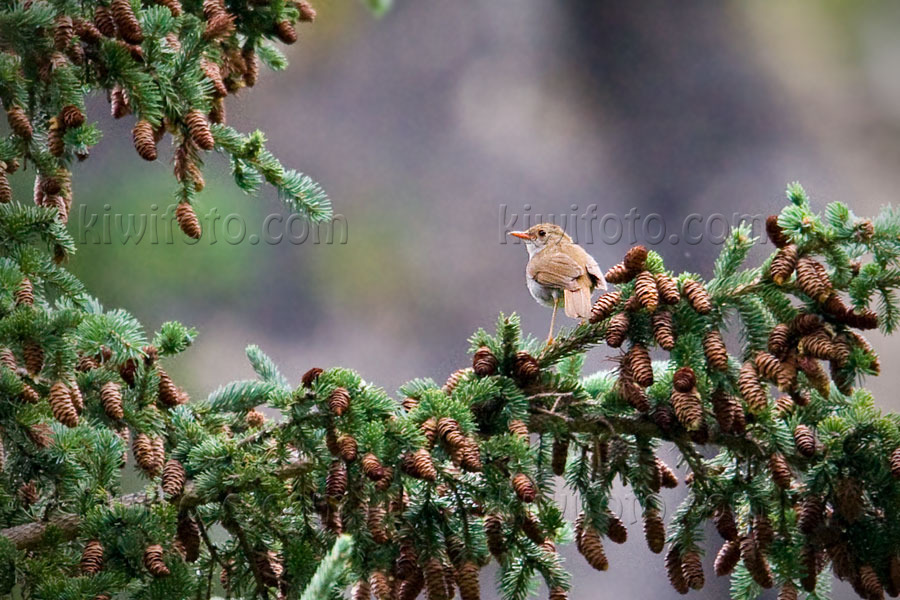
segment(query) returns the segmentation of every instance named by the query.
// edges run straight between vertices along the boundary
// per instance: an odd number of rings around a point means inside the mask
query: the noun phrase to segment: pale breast
[[[533,278],[529,276],[526,276],[527,286],[530,293],[537,302],[543,305],[553,307],[554,299],[559,297],[562,292],[556,289],[544,286],[539,283]]]

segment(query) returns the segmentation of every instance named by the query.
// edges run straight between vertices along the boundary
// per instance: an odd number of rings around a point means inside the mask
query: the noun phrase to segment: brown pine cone
[[[672,587],[680,594],[687,594],[690,588],[685,580],[683,573],[683,567],[679,547],[672,545],[666,555],[665,565],[669,581]]]
[[[302,22],[313,22],[316,17],[316,12],[309,2],[306,0],[299,0],[293,3],[299,13],[298,20]]]
[[[176,533],[176,538],[183,548],[185,560],[191,563],[196,562],[200,553],[201,535],[199,526],[195,520],[185,513],[179,516]]]
[[[786,490],[790,488],[792,481],[792,474],[789,466],[785,458],[782,454],[776,452],[771,455],[768,464],[769,469],[773,482],[781,489]]]
[[[849,310],[841,315],[841,321],[847,325],[854,328],[864,330],[874,329],[878,327],[879,321],[876,313],[864,307],[860,312]]]
[[[451,396],[453,392],[459,384],[469,373],[473,372],[473,368],[462,368],[457,370],[450,374],[442,387],[442,391]]]
[[[106,414],[110,419],[117,420],[121,420],[124,416],[120,385],[114,382],[108,382],[102,386],[100,393],[101,403]]]
[[[157,440],[161,441],[160,438],[150,438],[146,433],[140,433],[134,438],[133,447],[133,452],[138,466],[151,478],[159,475],[163,467],[164,458],[159,456]]]
[[[804,573],[800,581],[804,590],[810,593],[814,592],[816,588],[817,579],[823,565],[824,559],[821,552],[816,550],[813,546],[806,544],[802,549],[800,555],[800,562],[803,568]]]
[[[659,474],[661,486],[665,488],[672,489],[678,487],[678,478],[669,466],[663,461],[657,457],[656,460],[656,468]]]
[[[831,282],[823,265],[814,259],[809,257],[803,257],[798,260],[796,268],[797,274],[797,282],[801,290],[805,294],[814,300],[820,302],[824,302],[832,292],[832,287]]]
[[[791,244],[781,248],[777,251],[770,264],[769,274],[773,282],[777,285],[781,286],[789,280],[798,264],[798,252],[797,247]]]
[[[517,436],[526,440],[529,438],[529,432],[527,424],[519,419],[509,420],[508,427],[509,432]],[[900,469],[900,458],[898,458],[898,469]],[[898,471],[897,477],[900,478],[900,471]],[[900,452],[899,448],[897,452]]]
[[[682,571],[685,581],[690,588],[697,590],[702,589],[705,582],[701,560],[698,552],[688,552],[681,556],[682,566]]]
[[[599,571],[606,571],[609,565],[603,546],[601,537],[594,527],[586,523],[579,538],[578,550],[584,557],[590,566]]]
[[[900,595],[900,556],[894,553],[889,560],[888,575],[886,585],[886,589],[891,596],[894,597]]]
[[[568,457],[569,446],[569,442],[568,438],[557,437],[553,440],[551,459],[551,468],[554,474],[560,477],[564,475]]]
[[[455,576],[456,581],[460,594],[461,600],[480,600],[479,569],[478,565],[471,561],[466,561],[456,569]]]
[[[758,376],[756,367],[753,362],[748,361],[741,367],[738,378],[738,387],[741,395],[749,410],[755,414],[759,414],[765,411],[768,406],[768,400],[766,390],[760,382]]]
[[[882,585],[874,569],[868,565],[861,565],[859,568],[859,576],[860,586],[865,592],[868,597],[873,600],[877,598],[883,598]]]
[[[490,376],[495,374],[497,370],[499,362],[496,356],[490,350],[487,346],[482,346],[473,354],[473,369],[476,375],[480,377]]]
[[[515,474],[511,481],[513,489],[520,500],[526,503],[532,503],[536,498],[537,494],[537,490],[531,479],[526,475],[522,473]]]
[[[63,382],[56,382],[51,386],[49,399],[51,410],[55,419],[67,427],[75,427],[78,423],[78,414],[72,401],[70,389]]]
[[[618,516],[611,512],[607,512],[607,527],[606,536],[613,542],[617,544],[624,544],[627,540],[627,529],[624,524]]]
[[[292,44],[296,42],[298,38],[297,32],[293,25],[288,20],[283,20],[275,23],[275,34],[281,42],[288,44]]]
[[[638,299],[642,307],[651,313],[655,312],[659,304],[659,296],[655,278],[649,271],[643,271],[636,277],[634,289],[634,294]]]
[[[168,576],[170,572],[163,559],[163,549],[161,545],[155,544],[147,547],[144,553],[143,559],[143,563],[146,569],[155,577],[161,577]]]
[[[157,373],[159,378],[158,389],[158,399],[163,405],[170,408],[179,405],[181,402],[178,389],[166,371],[157,366]]]
[[[201,235],[201,225],[190,203],[186,201],[181,201],[177,206],[175,215],[179,226],[185,235],[193,239],[199,239]]]
[[[796,406],[790,395],[781,395],[776,399],[775,404],[777,413],[780,418],[787,418],[792,414]]]
[[[132,131],[133,144],[137,152],[144,160],[151,161],[155,161],[158,156],[153,127],[148,121],[142,119],[137,121]]]
[[[384,476],[384,469],[380,461],[376,455],[370,452],[365,454],[362,458],[361,463],[363,472],[371,481],[380,481]]]
[[[844,477],[838,480],[834,490],[834,506],[837,512],[847,523],[852,524],[856,522],[862,514],[864,508],[863,491],[862,487],[858,479],[851,477]]]
[[[538,377],[540,373],[540,366],[537,360],[525,351],[520,351],[516,353],[513,369],[515,377],[523,381],[530,381]]]
[[[31,140],[33,136],[33,129],[30,120],[22,107],[14,105],[7,108],[7,119],[11,129],[16,135],[25,140]]]
[[[661,553],[664,547],[666,535],[665,526],[661,517],[656,509],[649,508],[644,510],[643,517],[643,524],[646,541],[649,549],[654,553]]]
[[[352,586],[351,595],[352,600],[371,600],[371,588],[369,582],[363,579],[364,580],[359,580]]]
[[[636,384],[633,379],[630,369],[625,368],[620,374],[619,383],[622,395],[630,405],[640,412],[649,412],[650,406],[646,393],[643,388]]]
[[[648,351],[646,347],[640,344],[635,343],[629,350],[626,358],[628,362],[630,371],[635,382],[642,387],[649,387],[653,382],[653,375],[652,362]]]
[[[738,531],[733,512],[729,505],[724,505],[716,510],[713,518],[716,529],[722,538],[729,541],[733,541],[737,539],[738,535]]]
[[[281,559],[278,554],[271,550],[269,551],[258,551],[255,557],[256,570],[265,586],[270,587],[279,587],[281,583],[281,579],[284,569]]]
[[[202,111],[198,110],[192,110],[184,116],[184,122],[188,129],[191,138],[195,145],[201,149],[208,151],[213,149],[215,145],[215,141],[212,134],[206,117]]]
[[[778,248],[782,248],[791,242],[778,223],[778,215],[771,215],[766,218],[766,231],[769,238]]]
[[[329,471],[326,478],[326,496],[337,499],[342,497],[346,491],[347,485],[347,472],[343,462],[335,459],[331,464]]]
[[[484,527],[487,544],[489,551],[494,557],[499,559],[505,555],[506,551],[506,539],[503,530],[503,518],[496,514],[489,514],[484,517]]]
[[[605,274],[605,278],[607,282],[615,284],[622,284],[630,282],[637,274],[637,272],[630,270],[622,263],[618,263],[609,268]]]
[[[602,321],[609,317],[621,299],[621,293],[617,291],[612,291],[600,295],[593,304],[590,319],[590,323],[597,323]]]
[[[692,391],[696,384],[696,377],[694,372],[690,367],[686,366],[678,369],[673,375],[673,386],[675,390],[686,393]]]
[[[659,311],[654,314],[651,320],[654,338],[659,347],[667,351],[671,351],[675,345],[675,338],[672,313],[668,311]]]
[[[183,13],[183,8],[179,0],[157,0],[160,5],[164,6],[169,9],[173,17],[180,17]]]
[[[44,352],[42,348],[37,342],[31,341],[26,341],[23,345],[23,356],[26,369],[31,375],[37,375],[42,371],[44,360]]]
[[[252,87],[257,83],[259,72],[259,60],[256,53],[253,48],[249,46],[245,46],[241,54],[247,68],[243,71],[242,76],[244,83],[247,87]]]
[[[707,331],[704,335],[702,343],[703,349],[707,362],[712,369],[719,371],[727,371],[729,367],[729,355],[724,341],[719,330],[714,328]]]
[[[389,536],[384,524],[384,519],[386,515],[386,511],[381,505],[373,505],[368,508],[366,519],[367,528],[376,544],[386,544],[389,540]]]
[[[328,402],[329,410],[336,416],[341,417],[349,409],[351,397],[348,390],[343,387],[336,387],[331,393],[328,398]]]
[[[20,486],[17,492],[18,498],[25,507],[28,508],[37,503],[40,498],[37,487],[34,481],[30,481]]]
[[[435,481],[437,477],[437,472],[431,454],[425,449],[420,449],[406,456],[403,462],[404,471],[409,475],[415,478],[431,482]]]
[[[699,396],[694,392],[681,392],[673,389],[670,399],[677,418],[684,428],[690,431],[695,431],[701,427],[703,420],[703,408]]]
[[[59,116],[59,120],[67,130],[79,127],[85,123],[85,115],[77,106],[70,104],[62,107]]]
[[[797,361],[797,367],[803,372],[811,386],[821,395],[826,398],[829,397],[831,381],[828,374],[819,362],[811,356],[802,356]]]
[[[701,282],[694,280],[685,280],[682,286],[682,291],[692,308],[699,314],[708,314],[712,309],[711,299],[705,287]]]
[[[36,404],[40,399],[38,392],[34,388],[27,384],[23,382],[23,390],[21,396],[22,400],[27,403],[32,404]]]
[[[801,532],[808,535],[814,532],[822,522],[824,510],[824,503],[822,499],[817,496],[811,495],[806,495],[800,502],[796,508],[797,514],[797,524]]]
[[[355,461],[358,455],[358,445],[354,437],[348,434],[342,434],[337,441],[338,448],[341,459],[348,463]]]
[[[798,592],[796,587],[789,581],[785,581],[782,585],[776,600],[798,600]]]
[[[647,248],[642,245],[637,245],[628,250],[623,261],[624,266],[629,270],[635,272],[642,271],[644,268],[645,262],[649,254]]]
[[[220,66],[214,61],[205,59],[200,62],[205,76],[212,82],[215,95],[222,97],[227,95],[228,91],[224,84]]]
[[[12,199],[12,189],[8,178],[6,172],[0,172],[0,204],[8,204]]]
[[[768,338],[768,350],[777,357],[783,358],[788,351],[788,347],[790,335],[790,328],[785,324],[780,323],[773,328]]]
[[[83,550],[80,563],[80,569],[83,574],[88,575],[94,575],[103,569],[103,559],[104,549],[99,540],[93,539],[88,541]]]
[[[394,594],[386,574],[380,571],[373,571],[370,577],[371,588],[376,600],[394,600]]]
[[[138,45],[142,43],[144,38],[140,25],[133,11],[131,4],[129,0],[111,0],[110,5],[110,9],[118,31],[124,41],[129,44]]]
[[[714,570],[717,576],[724,576],[730,574],[734,569],[741,557],[741,551],[739,542],[730,540],[725,542],[717,554],[714,564]]]
[[[673,305],[678,303],[681,297],[675,279],[667,275],[661,273],[656,275],[656,281],[660,299],[664,304]]]
[[[757,373],[767,380],[773,381],[777,383],[780,389],[785,390],[791,385],[781,361],[773,355],[767,352],[758,352],[755,358],[755,364]]]
[[[170,459],[165,464],[162,473],[161,487],[167,498],[171,499],[179,497],[182,493],[184,489],[186,474],[184,467],[178,460]]]
[[[568,594],[567,590],[561,587],[554,587],[549,590],[548,600],[568,600]]]
[[[765,514],[761,513],[754,516],[753,521],[753,529],[752,533],[759,553],[766,554],[769,547],[774,540],[774,530],[771,522]]]
[[[813,456],[816,451],[816,441],[814,433],[807,425],[800,424],[795,427],[793,434],[796,447],[799,453],[803,456],[808,458]]]
[[[265,425],[266,419],[265,415],[261,412],[255,409],[250,409],[247,413],[244,420],[248,428],[255,429],[263,427]]]
[[[889,459],[891,475],[896,479],[900,479],[900,446],[899,448],[894,449]]]
[[[204,38],[210,40],[227,37],[235,30],[235,17],[221,7],[221,3],[217,3],[220,5],[219,10],[209,15],[204,33]],[[204,2],[204,7],[209,3]]]
[[[312,388],[315,382],[318,378],[320,374],[324,372],[323,369],[317,367],[313,367],[303,374],[301,380],[303,387],[308,388]]]
[[[627,313],[622,312],[613,316],[608,323],[605,337],[607,345],[613,348],[617,348],[621,346],[628,332],[630,321]]]
[[[745,566],[753,579],[757,584],[766,589],[772,588],[774,582],[771,570],[764,556],[760,554],[752,537],[744,537],[740,543],[740,554]]]
[[[432,417],[430,417],[422,422],[419,427],[425,438],[429,447],[432,447],[437,437],[437,421]]]
[[[44,423],[39,423],[25,429],[25,432],[30,441],[37,447],[42,449],[49,448],[53,442],[53,432],[51,427]]]
[[[34,302],[34,293],[33,286],[29,278],[25,277],[18,286],[15,293],[15,301],[17,306],[31,306]]]

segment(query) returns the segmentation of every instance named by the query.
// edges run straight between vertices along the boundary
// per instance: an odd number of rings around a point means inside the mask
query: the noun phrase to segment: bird
[[[564,313],[571,318],[584,319],[590,316],[592,293],[595,289],[607,290],[607,283],[597,262],[558,225],[550,223],[540,223],[524,231],[510,231],[510,235],[524,240],[529,257],[526,269],[526,281],[529,292],[538,303],[553,308],[547,344],[552,343],[556,316],[560,300],[564,303]]]

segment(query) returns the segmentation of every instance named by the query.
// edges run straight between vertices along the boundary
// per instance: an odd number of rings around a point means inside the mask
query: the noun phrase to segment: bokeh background
[[[71,265],[106,305],[126,307],[150,328],[175,318],[199,328],[198,342],[171,371],[194,396],[203,396],[225,381],[251,376],[242,348],[256,342],[295,380],[310,366],[347,365],[392,391],[409,378],[426,375],[440,381],[466,361],[467,335],[479,326],[491,327],[499,311],[520,312],[526,330],[544,336],[550,314],[532,301],[524,286],[525,250],[502,241],[501,205],[511,214],[581,213],[594,202],[602,214],[659,213],[674,231],[689,213],[773,212],[781,206],[786,182],[800,180],[818,203],[846,200],[858,214],[874,213],[900,190],[900,4],[887,2],[617,1],[483,0],[479,2],[399,2],[385,18],[377,19],[351,0],[320,1],[318,22],[301,30],[301,42],[286,50],[292,64],[286,74],[263,73],[257,87],[228,100],[229,123],[242,130],[264,129],[274,154],[323,183],[348,226],[347,244],[198,243],[150,244],[83,244]],[[75,172],[75,229],[79,203],[89,212],[145,212],[172,202],[171,165],[164,159],[148,167],[130,147],[131,120],[112,121],[105,100],[98,97],[88,112],[107,132],[90,160],[94,168]],[[660,559],[645,549],[632,500],[623,489],[619,498],[632,532],[628,545],[608,548],[611,571],[595,574],[570,548],[564,551],[577,582],[570,598],[672,598]],[[212,157],[199,213],[214,207],[241,215],[249,233],[259,232],[266,215],[284,210],[271,192],[245,198],[231,183],[225,162]],[[671,268],[709,275],[718,244],[708,239],[698,245],[656,243]],[[898,409],[896,369],[888,367],[881,380],[870,382],[885,408]],[[728,586],[709,569],[718,537],[712,531],[705,588],[693,598],[723,598]],[[600,243],[585,245],[603,266],[619,261],[630,242]],[[873,336],[888,365],[899,344]],[[588,367],[604,368],[603,355],[594,353]],[[845,586],[836,586],[835,598],[853,597]],[[485,598],[492,598],[493,583],[484,575]]]

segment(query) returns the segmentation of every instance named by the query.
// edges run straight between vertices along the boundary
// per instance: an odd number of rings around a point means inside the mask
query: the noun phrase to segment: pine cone
[[[554,587],[549,590],[548,600],[568,600],[568,593],[564,588],[560,587]]]
[[[569,442],[568,438],[558,437],[554,439],[552,447],[551,464],[551,468],[554,474],[560,477],[564,475],[568,457],[569,446]]]
[[[678,547],[673,545],[667,553],[665,560],[665,565],[669,581],[672,587],[680,594],[687,594],[690,588],[685,580],[683,573],[683,567],[680,554]]]
[[[433,447],[435,440],[437,437],[437,421],[432,417],[430,417],[422,422],[419,427],[425,438],[429,447]]]
[[[797,361],[798,368],[803,372],[812,388],[816,390],[821,395],[826,398],[829,397],[831,381],[827,373],[819,362],[814,358],[810,356],[802,356]]]
[[[868,565],[863,565],[859,567],[859,577],[860,585],[870,599],[883,598],[882,585],[874,569]]]
[[[242,57],[247,67],[242,75],[244,83],[248,87],[252,87],[257,83],[259,72],[259,60],[256,53],[252,47],[245,46],[242,52]]]
[[[621,346],[628,332],[630,321],[627,313],[623,312],[613,316],[608,323],[605,337],[607,345],[613,348],[617,348]]]
[[[192,110],[184,116],[184,122],[187,127],[194,144],[201,149],[209,151],[215,147],[215,142],[206,117],[201,110]],[[123,2],[128,0],[119,0]]]
[[[489,551],[495,558],[500,559],[506,554],[506,541],[503,529],[503,522],[501,516],[494,514],[490,514],[484,517],[484,525],[485,535]]]
[[[772,280],[776,285],[781,286],[789,280],[798,264],[798,252],[797,247],[791,244],[781,248],[777,251],[770,264],[769,273]]]
[[[834,506],[837,512],[847,523],[852,524],[856,522],[862,514],[864,508],[863,501],[863,489],[858,479],[851,477],[844,477],[839,479],[835,487],[834,494]]]
[[[99,540],[94,539],[87,542],[83,550],[80,563],[81,572],[86,575],[96,575],[103,567],[103,557],[104,549]]]
[[[22,400],[27,403],[32,404],[36,404],[40,399],[38,392],[34,388],[27,384],[23,382],[23,390],[21,396]]]
[[[139,23],[133,11],[131,4],[129,0],[111,0],[110,7],[115,24],[122,39],[129,44],[140,45],[143,41],[144,37]]]
[[[275,25],[275,34],[281,42],[289,45],[294,43],[298,40],[298,35],[293,25],[287,20],[277,21]],[[436,600],[431,598],[429,596],[429,600]]]
[[[483,377],[493,375],[496,373],[498,366],[498,359],[490,350],[487,346],[482,346],[473,354],[473,369],[476,375]]]
[[[886,588],[889,594],[893,597],[900,595],[900,556],[893,554],[889,561],[888,576],[888,580],[886,583]]]
[[[245,422],[248,428],[255,429],[263,427],[265,425],[266,419],[265,415],[261,412],[252,408],[245,416]]]
[[[182,493],[184,489],[186,474],[184,467],[178,460],[171,459],[166,462],[162,472],[162,476],[161,487],[167,498],[172,499],[179,497]]]
[[[783,358],[788,351],[788,347],[790,335],[790,328],[785,324],[780,323],[773,328],[768,338],[768,350],[777,357]]]
[[[149,477],[153,478],[160,474],[164,465],[164,457],[159,456],[158,445],[162,438],[151,439],[147,434],[140,433],[134,438],[133,447],[133,452],[138,465]]]
[[[656,274],[656,281],[660,299],[664,304],[673,305],[678,303],[681,297],[678,290],[678,286],[674,278],[664,274]]]
[[[617,291],[612,291],[600,295],[593,304],[590,319],[590,323],[598,323],[604,320],[610,316],[621,299],[621,293]]]
[[[891,475],[896,479],[900,479],[900,446],[899,448],[894,449],[890,457],[890,467]]]
[[[25,140],[31,140],[33,136],[33,129],[30,121],[23,108],[16,105],[14,105],[7,108],[7,119],[11,129],[16,135]]]
[[[20,486],[17,493],[19,499],[24,506],[28,508],[37,503],[40,498],[37,487],[34,481],[30,481]]]
[[[117,420],[123,419],[124,415],[120,386],[114,382],[108,382],[102,386],[100,393],[101,403],[106,414],[110,419]]]
[[[626,368],[620,373],[619,384],[622,395],[630,405],[640,412],[647,412],[651,408],[645,390],[634,382],[630,369]]]
[[[67,385],[61,382],[56,382],[51,386],[49,399],[51,410],[55,419],[67,427],[75,427],[78,423],[78,415],[72,400],[71,393]]]
[[[755,358],[755,364],[757,373],[767,380],[773,381],[777,383],[780,389],[785,390],[790,387],[790,381],[781,362],[773,355],[767,352],[758,352]]]
[[[185,513],[179,516],[176,533],[176,538],[181,544],[184,550],[184,556],[186,561],[192,563],[198,560],[200,552],[201,536],[199,526],[195,520]]]
[[[371,589],[368,581],[364,580],[359,580],[352,586],[351,595],[352,600],[370,600],[371,596]]]
[[[158,156],[153,127],[148,121],[141,119],[135,125],[132,132],[134,146],[137,152],[144,160],[151,161],[155,161]]]
[[[756,367],[753,362],[748,361],[741,367],[738,378],[738,387],[741,395],[750,411],[756,414],[760,414],[766,410],[768,406],[768,400],[766,391],[758,378]]]
[[[599,571],[606,571],[609,565],[600,536],[596,529],[589,524],[585,524],[582,532],[579,538],[578,550],[584,557],[590,566]]]
[[[21,306],[31,306],[34,302],[34,292],[32,284],[29,278],[25,277],[20,283],[16,289],[15,298],[16,305]]]
[[[630,371],[635,382],[642,387],[648,387],[653,384],[653,372],[651,359],[648,351],[646,347],[640,344],[634,343],[628,352],[627,357]]]
[[[705,287],[701,282],[694,280],[685,280],[682,286],[682,291],[692,308],[699,314],[708,314],[712,309],[711,299]]]
[[[373,571],[370,577],[370,584],[376,600],[394,600],[394,594],[387,577],[382,571]]]
[[[651,313],[655,312],[659,304],[659,297],[655,277],[647,271],[642,271],[635,280],[634,293],[638,299],[642,307]]]
[[[768,564],[764,556],[760,554],[752,537],[744,537],[740,543],[740,554],[745,566],[753,579],[757,584],[766,589],[771,588],[774,584],[772,573]]]
[[[659,347],[667,351],[671,351],[675,345],[675,339],[672,313],[668,311],[659,311],[654,314],[651,320],[654,338]]]
[[[30,441],[37,447],[42,449],[49,448],[53,442],[53,432],[50,426],[44,423],[40,423],[27,428],[25,432]]]
[[[176,208],[176,219],[179,225],[184,234],[193,239],[199,239],[202,233],[200,223],[190,203],[186,201],[181,201]]]
[[[181,404],[181,400],[178,389],[168,374],[161,367],[157,367],[157,373],[159,378],[158,389],[158,397],[160,402],[165,406],[170,408]]]
[[[665,526],[661,517],[656,509],[649,508],[644,510],[643,519],[644,532],[648,548],[654,553],[661,553],[664,547],[666,535]]]
[[[611,541],[617,544],[624,544],[627,540],[627,529],[619,517],[611,512],[607,512],[607,528],[606,535]]]
[[[712,369],[725,372],[729,367],[729,355],[724,341],[718,329],[710,329],[704,335],[702,343],[703,349],[707,362]]]
[[[174,18],[180,17],[183,13],[183,8],[179,0],[157,0],[160,5],[164,6],[169,9]]]
[[[530,478],[526,475],[522,473],[515,474],[511,481],[513,489],[518,497],[522,502],[529,503],[533,502],[536,499],[537,493],[536,487]]]
[[[83,125],[85,121],[85,114],[76,106],[71,104],[63,106],[60,112],[59,119],[66,129],[71,129],[79,127]]]
[[[808,426],[800,424],[795,427],[793,434],[796,447],[799,453],[803,456],[808,458],[814,455],[816,451],[816,441],[815,436],[811,429]]]
[[[696,552],[688,552],[681,556],[682,566],[682,571],[685,581],[690,588],[697,590],[702,589],[705,582],[700,555]]]
[[[755,516],[753,520],[753,536],[759,553],[765,554],[771,544],[774,540],[774,530],[770,520],[765,514],[761,513]]]
[[[355,438],[348,434],[343,434],[338,438],[337,442],[341,459],[348,463],[355,461],[358,455],[358,446]]]
[[[371,481],[380,481],[384,476],[384,469],[380,461],[374,453],[367,453],[362,458],[361,463],[363,472]]]
[[[622,263],[618,263],[611,267],[605,274],[605,278],[607,282],[615,284],[622,284],[630,282],[635,277],[638,272],[630,270]]]
[[[314,367],[305,372],[302,377],[301,380],[303,387],[311,389],[318,378],[320,374],[324,372],[322,368]]]
[[[782,454],[776,452],[771,455],[768,464],[770,473],[775,484],[781,489],[786,490],[790,488],[792,481],[792,476],[790,468],[785,458]]]
[[[343,387],[336,387],[331,393],[328,398],[328,403],[330,411],[336,416],[341,417],[349,409],[351,397],[348,390]]]
[[[425,449],[420,449],[406,456],[403,462],[404,471],[409,475],[415,478],[431,482],[435,481],[437,477],[437,472],[431,454]]]
[[[40,373],[43,367],[44,359],[44,352],[42,348],[37,342],[32,341],[28,341],[23,344],[23,351],[24,363],[27,371],[31,374],[36,376]]]
[[[811,495],[806,495],[800,502],[796,509],[797,513],[797,524],[801,532],[808,535],[814,532],[822,522],[824,510],[824,503],[822,499],[817,496]]]
[[[739,542],[730,540],[725,542],[717,554],[714,564],[714,570],[717,576],[724,576],[730,574],[734,569],[741,557],[741,551]]]
[[[673,386],[675,390],[686,393],[692,391],[696,384],[696,377],[694,372],[690,367],[686,366],[678,369],[673,375]]]
[[[533,380],[539,376],[540,372],[540,366],[537,360],[525,351],[520,351],[516,353],[513,369],[514,374],[519,380],[527,382]]]
[[[146,569],[155,577],[161,577],[168,576],[170,572],[163,559],[163,549],[161,545],[155,544],[147,547],[144,553],[143,559],[143,563]]]
[[[455,575],[458,588],[459,588],[461,600],[480,600],[479,568],[477,564],[470,561],[466,561],[457,569]]]
[[[202,59],[201,64],[205,76],[212,82],[215,95],[222,97],[227,96],[228,91],[224,84],[221,70],[218,64],[212,60]]]
[[[699,396],[694,392],[681,392],[677,390],[673,390],[670,399],[677,418],[684,428],[690,431],[694,431],[700,428],[703,420],[703,408]]]
[[[778,223],[778,215],[771,215],[766,218],[766,231],[769,238],[778,248],[782,248],[791,242]]]
[[[800,562],[803,567],[804,573],[800,581],[804,590],[810,593],[814,592],[816,588],[817,579],[823,564],[823,555],[811,545],[805,545],[802,550],[800,556]]]
[[[509,421],[508,426],[509,432],[523,439],[528,440],[530,434],[526,423],[520,420],[515,419]],[[897,451],[898,453],[898,472],[897,477],[900,478],[900,447]]]
[[[284,569],[280,557],[275,552],[271,551],[261,551],[257,552],[254,560],[257,568],[256,570],[265,586],[270,587],[279,587],[281,583],[281,579]]]
[[[665,488],[672,489],[678,487],[678,478],[667,464],[657,457],[656,460],[656,468],[659,474],[661,486]]]
[[[797,282],[801,290],[805,294],[814,300],[820,302],[824,302],[832,292],[832,287],[831,282],[823,265],[819,262],[809,257],[804,257],[798,260],[796,268],[797,274]]]
[[[728,504],[716,509],[714,516],[714,523],[718,532],[723,539],[730,541],[736,540],[738,536],[738,531],[733,512]]]
[[[385,509],[379,505],[373,505],[368,508],[366,522],[368,530],[376,544],[386,544],[389,540],[389,536],[384,525],[384,519],[386,515]]]
[[[0,204],[7,204],[12,201],[12,189],[6,173],[4,172],[0,172]]]
[[[328,497],[338,499],[342,497],[346,491],[347,485],[347,472],[343,462],[335,459],[331,464],[326,480],[326,494]]]

